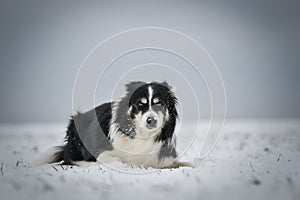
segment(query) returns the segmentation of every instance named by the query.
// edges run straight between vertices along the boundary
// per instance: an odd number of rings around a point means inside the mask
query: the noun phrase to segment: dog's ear
[[[164,81],[160,83],[159,84],[164,86],[170,89],[171,91],[172,87],[165,81]]]
[[[127,92],[132,92],[134,91],[140,87],[146,84],[145,82],[139,81],[133,81],[131,82],[130,82],[127,84],[126,85]]]
[[[177,99],[175,96],[174,89],[174,88],[169,85],[166,81],[162,81],[164,82],[158,83],[161,85],[167,88],[168,88],[168,110],[171,116],[175,118],[177,118],[178,114],[176,109]]]
[[[166,91],[167,97],[167,110],[169,114],[169,117],[164,126],[162,129],[161,134],[157,135],[157,136],[155,139],[155,141],[163,141],[168,143],[169,140],[171,140],[175,129],[176,124],[176,120],[178,117],[177,108],[176,110],[177,99],[173,91],[172,92],[172,87],[165,82],[160,83],[164,86],[168,88],[167,93]],[[170,152],[172,155],[176,156],[176,152],[175,151],[173,152],[174,153]]]
[[[178,117],[177,108],[176,110],[176,105],[178,100],[175,96],[173,92],[170,89],[168,96],[168,110],[170,115],[176,119]]]
[[[173,95],[174,97],[175,89],[165,81],[164,81],[158,84],[160,84],[161,85],[168,88],[169,90]]]

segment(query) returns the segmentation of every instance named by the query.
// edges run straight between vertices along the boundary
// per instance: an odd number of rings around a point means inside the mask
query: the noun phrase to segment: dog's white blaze
[[[151,110],[151,105],[153,94],[153,90],[151,86],[149,86],[148,89],[149,97],[148,101],[149,105],[149,110]]]

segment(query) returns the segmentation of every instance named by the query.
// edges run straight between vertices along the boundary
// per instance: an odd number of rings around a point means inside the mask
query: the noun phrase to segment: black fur
[[[111,150],[112,147],[108,139],[109,127],[112,115],[112,103],[105,103],[95,108],[95,112],[92,111],[92,110],[85,113],[79,113],[75,116],[71,118],[66,132],[65,140],[66,144],[62,147],[62,151],[57,153],[55,156],[56,160],[54,162],[64,161],[63,164],[73,164],[73,161],[96,161],[95,155],[99,155],[102,151],[107,150]],[[88,150],[85,146],[83,142],[88,142],[89,146],[91,146]],[[77,129],[80,129],[80,137],[77,130]],[[102,130],[100,130],[98,124],[99,124]],[[96,117],[93,116],[96,113]]]

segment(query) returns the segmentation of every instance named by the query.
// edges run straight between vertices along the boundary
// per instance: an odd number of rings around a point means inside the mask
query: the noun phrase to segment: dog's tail
[[[63,159],[64,161],[64,146],[56,146],[49,149],[44,153],[40,156],[38,158],[35,162],[37,164],[48,164],[62,161]]]

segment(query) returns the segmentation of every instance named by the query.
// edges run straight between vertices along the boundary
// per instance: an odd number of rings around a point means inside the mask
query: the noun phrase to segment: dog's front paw
[[[188,167],[195,168],[195,167],[192,163],[188,162],[186,162],[174,161],[174,162],[166,167],[164,168],[175,168],[184,167]]]

